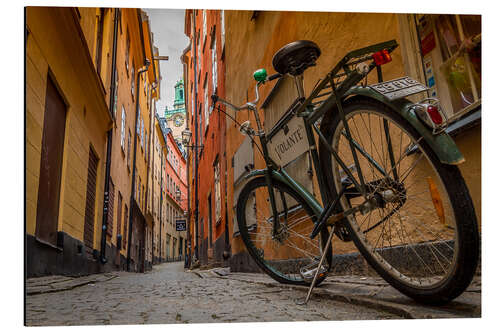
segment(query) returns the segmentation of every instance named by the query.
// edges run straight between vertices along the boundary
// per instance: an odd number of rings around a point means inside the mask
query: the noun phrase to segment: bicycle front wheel
[[[345,103],[344,110],[349,132],[345,127],[338,112],[329,116],[321,126],[327,140],[352,172],[356,181],[365,183],[368,198],[372,198],[369,202],[351,186],[341,201],[343,209],[362,205],[363,210],[347,218],[347,227],[356,246],[371,266],[388,282],[403,293],[421,302],[430,303],[444,303],[460,295],[471,282],[478,262],[479,246],[479,235],[475,213],[469,193],[460,172],[456,166],[442,164],[433,151],[410,124],[398,114],[378,102],[352,98]],[[321,159],[332,193],[338,193],[342,185],[348,182],[344,171],[331,155],[322,153]],[[358,169],[350,146],[354,146],[359,163]]]
[[[273,217],[268,186],[264,177],[258,177],[249,181],[242,189],[237,201],[237,215],[239,231],[249,253],[260,268],[275,280],[281,283],[301,285],[310,285],[311,281],[304,277],[302,272],[316,268],[328,238],[328,232],[326,227],[314,240],[309,237],[313,229],[316,218],[312,210],[297,192],[284,183],[273,179],[271,187],[274,194],[279,221],[278,226],[279,232],[273,236]],[[324,273],[317,281],[317,285],[324,279],[331,263],[331,246],[330,246],[320,272]]]

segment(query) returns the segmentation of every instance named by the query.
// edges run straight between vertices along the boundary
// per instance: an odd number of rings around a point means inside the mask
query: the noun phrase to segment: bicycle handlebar
[[[237,111],[246,110],[244,109],[256,110],[256,105],[258,102],[260,98],[258,89],[260,85],[265,83],[266,81],[270,81],[274,80],[283,76],[282,74],[278,73],[272,75],[267,77],[265,81],[261,82],[258,82],[255,87],[255,89],[256,99],[252,102],[248,102],[241,106],[237,106],[223,99],[216,95],[212,95],[211,97],[212,101],[212,106],[215,107],[216,102],[219,102]]]

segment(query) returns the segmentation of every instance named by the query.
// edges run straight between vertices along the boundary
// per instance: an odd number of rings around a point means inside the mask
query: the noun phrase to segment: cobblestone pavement
[[[137,324],[205,323],[291,321],[352,320],[375,319],[396,319],[401,317],[395,314],[381,310],[323,297],[313,297],[307,306],[297,305],[294,300],[305,297],[304,290],[276,285],[268,285],[241,279],[233,279],[204,272],[185,272],[182,263],[168,263],[154,266],[153,271],[144,274],[123,272],[114,272],[112,276],[97,280],[90,279],[83,285],[75,283],[66,290],[37,292],[34,288],[26,298],[26,324],[30,326],[61,325]],[[42,283],[30,283],[34,287]]]

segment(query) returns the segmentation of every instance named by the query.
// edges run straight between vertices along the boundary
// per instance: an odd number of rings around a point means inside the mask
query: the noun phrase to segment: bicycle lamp
[[[388,50],[384,49],[384,50],[379,51],[372,54],[372,57],[376,65],[379,66],[388,63],[392,61],[392,58]]]
[[[253,75],[254,78],[257,82],[262,83],[267,79],[267,71],[263,68],[255,71]]]
[[[420,102],[412,105],[412,108],[419,119],[425,124],[429,127],[433,129],[433,134],[437,134],[441,132],[447,127],[447,118],[442,109],[437,99],[429,98],[423,100]]]

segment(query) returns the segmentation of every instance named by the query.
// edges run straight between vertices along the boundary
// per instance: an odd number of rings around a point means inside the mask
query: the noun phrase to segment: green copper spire
[[[184,84],[182,79],[176,83],[175,88],[175,94],[174,105],[174,109],[183,108],[185,107],[184,88]]]
[[[165,112],[164,114],[165,118],[170,119],[174,114],[179,113],[185,113],[185,103],[184,84],[183,79],[179,79],[181,80],[177,81],[174,87],[175,89],[175,94],[173,108],[169,109],[167,105],[165,108]]]

